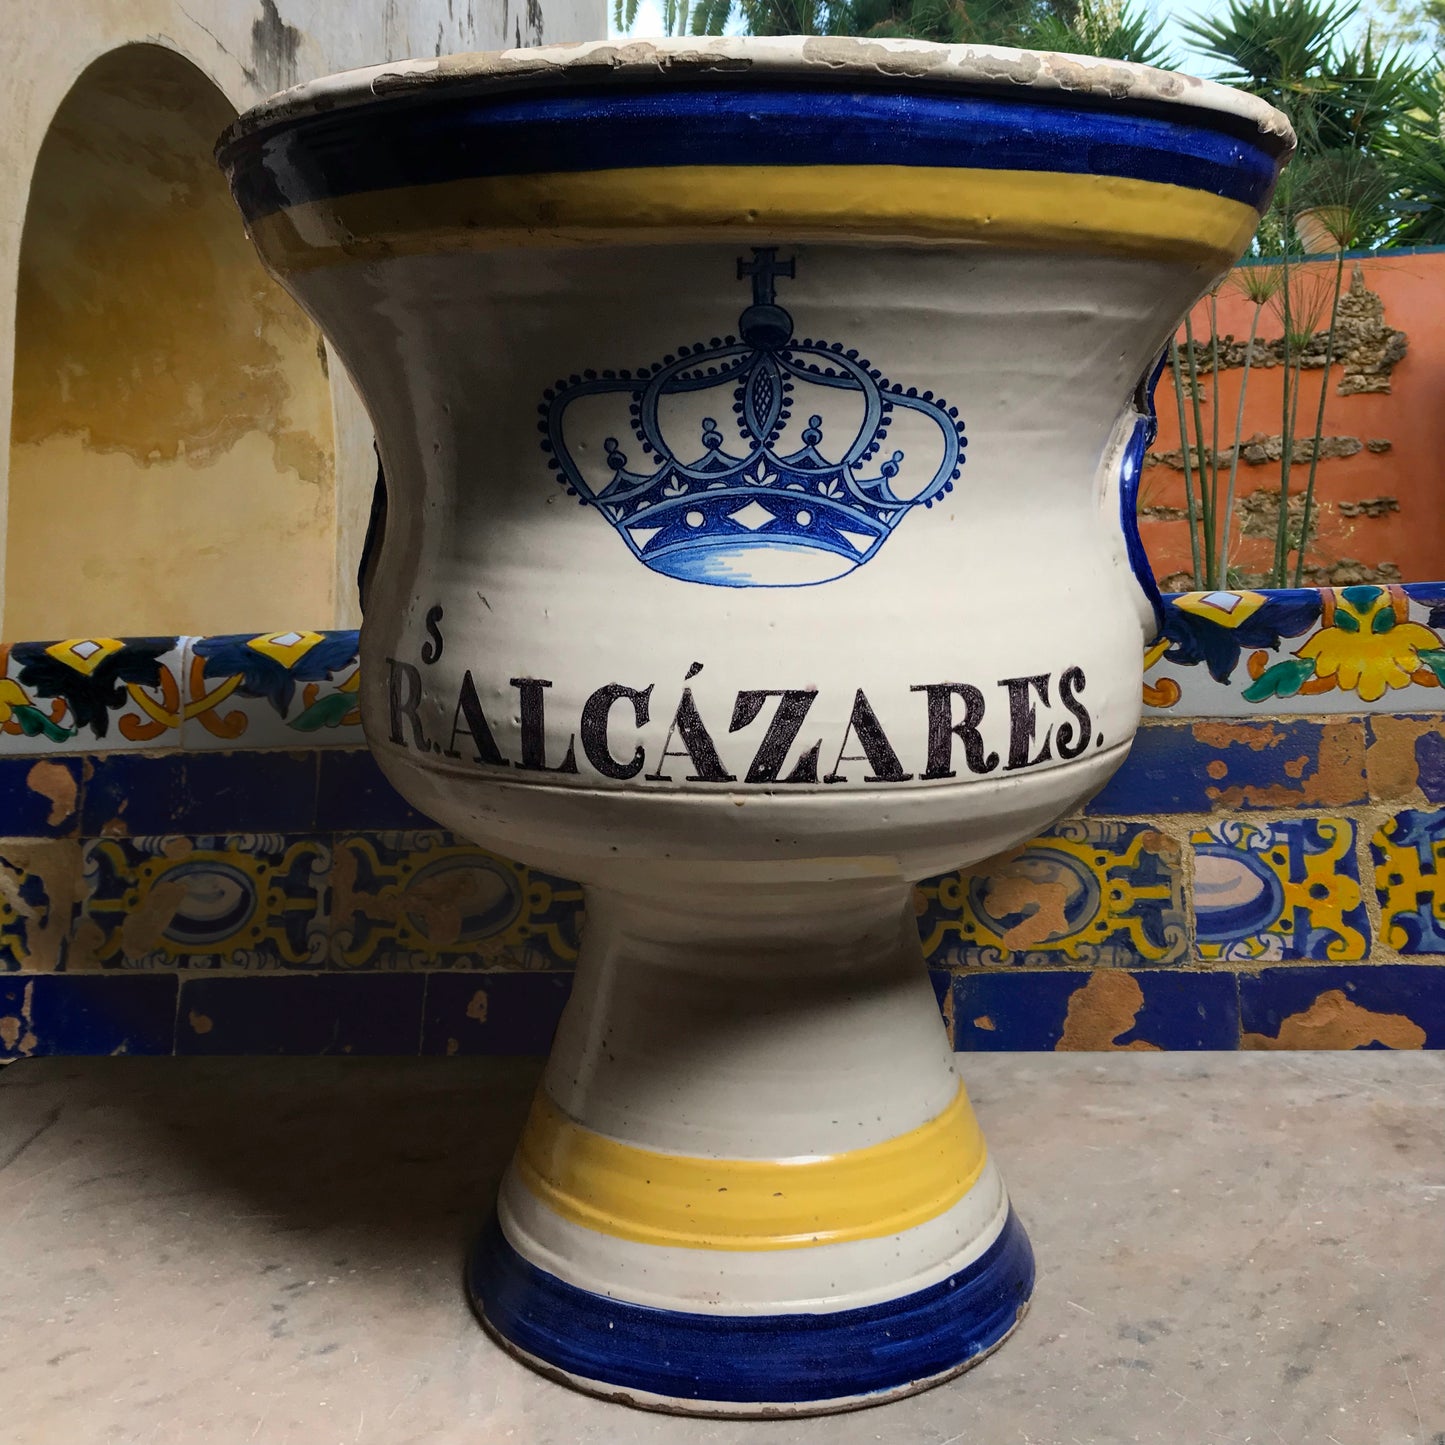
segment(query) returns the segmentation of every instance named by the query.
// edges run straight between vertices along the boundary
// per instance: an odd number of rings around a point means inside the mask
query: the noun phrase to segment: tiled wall
[[[49,1053],[529,1053],[543,1050],[567,993],[582,920],[579,888],[486,854],[442,832],[396,797],[359,744],[354,633],[291,633],[261,637],[75,641],[10,647],[0,686],[0,1058]],[[1426,710],[1439,697],[1428,603],[1408,589],[1345,589],[1341,593],[1225,594],[1172,600],[1168,645],[1155,654],[1145,688],[1155,696],[1130,760],[1092,805],[987,875],[931,879],[915,892],[919,927],[945,1016],[961,1049],[1445,1047],[1445,841],[1445,716]],[[1336,661],[1333,686],[1307,693],[1319,715],[1275,716],[1245,691],[1304,650]],[[1179,677],[1203,700],[1181,718]]]

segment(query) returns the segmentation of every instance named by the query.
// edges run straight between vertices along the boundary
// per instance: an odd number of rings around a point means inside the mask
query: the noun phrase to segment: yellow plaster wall
[[[98,628],[121,635],[265,630],[330,619],[336,610],[336,513],[330,392],[324,352],[314,327],[259,266],[211,153],[214,139],[234,113],[225,99],[188,60],[153,45],[131,45],[112,52],[86,70],[62,104],[37,156],[20,251],[5,583],[5,632],[19,638],[83,635]]]

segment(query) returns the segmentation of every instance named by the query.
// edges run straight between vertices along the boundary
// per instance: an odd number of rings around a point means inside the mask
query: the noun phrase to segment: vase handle
[[[1153,396],[1165,363],[1167,350],[1157,358],[1139,380],[1129,403],[1115,426],[1104,456],[1101,504],[1111,528],[1116,516],[1118,525],[1112,530],[1119,543],[1117,561],[1130,573],[1130,583],[1146,649],[1162,633],[1165,623],[1162,598],[1140,536],[1137,511],[1139,486],[1146,452],[1158,429]]]

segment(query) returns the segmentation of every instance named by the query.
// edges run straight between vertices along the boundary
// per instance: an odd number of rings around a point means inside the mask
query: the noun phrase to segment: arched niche
[[[335,509],[331,405],[325,358],[316,329],[259,266],[213,157],[213,142],[235,113],[221,94],[189,61],[157,45],[129,45],[88,67],[63,101],[43,142],[34,171],[21,244],[10,456],[4,631],[11,640],[93,635],[162,635],[327,626],[334,612]]]

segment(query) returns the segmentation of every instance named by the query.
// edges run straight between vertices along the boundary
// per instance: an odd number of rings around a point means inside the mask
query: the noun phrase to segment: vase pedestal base
[[[760,890],[701,889],[662,898],[588,890],[588,925],[575,988],[496,1211],[468,1266],[468,1290],[483,1325],[523,1362],[584,1391],[651,1409],[707,1415],[816,1415],[876,1404],[945,1381],[996,1348],[1021,1319],[1033,1284],[1033,1257],[959,1080],[921,954],[907,882],[854,877]]]

